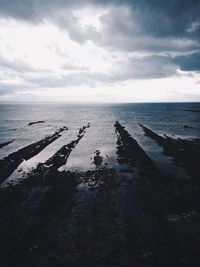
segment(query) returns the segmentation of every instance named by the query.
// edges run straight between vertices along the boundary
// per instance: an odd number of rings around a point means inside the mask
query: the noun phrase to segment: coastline
[[[48,161],[40,165],[29,174],[27,178],[5,188],[0,188],[0,195],[1,217],[0,222],[1,248],[0,252],[1,266],[95,266],[156,266],[198,266],[199,258],[199,247],[200,240],[198,235],[193,235],[200,230],[200,191],[198,159],[193,162],[192,174],[184,156],[184,149],[180,145],[180,140],[168,139],[164,140],[154,133],[154,136],[175,159],[177,164],[183,164],[190,177],[188,181],[175,176],[163,174],[154,164],[134,138],[120,123],[116,121],[115,128],[118,137],[117,144],[118,161],[126,163],[129,168],[117,170],[105,166],[93,171],[82,172],[58,171],[59,166],[65,162],[79,139],[82,138],[89,125],[80,129],[76,142],[67,145],[59,151]],[[200,145],[193,141],[188,141],[186,145],[190,152],[190,157],[199,155]],[[147,134],[152,138],[152,132],[143,126]],[[179,149],[183,152],[180,156]]]

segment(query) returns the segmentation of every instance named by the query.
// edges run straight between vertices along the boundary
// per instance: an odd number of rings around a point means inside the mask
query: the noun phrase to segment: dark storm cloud
[[[131,79],[141,79],[158,78],[162,78],[174,75],[176,72],[177,66],[176,64],[171,62],[171,57],[165,56],[159,56],[153,55],[155,56],[149,56],[142,58],[133,58],[131,57],[127,60],[123,60],[122,62],[118,62],[118,66],[119,66],[116,70],[114,77],[118,77],[118,79],[122,79],[126,80]]]
[[[72,12],[68,11],[61,11],[56,13],[54,12],[52,13],[50,17],[48,17],[51,22],[52,22],[62,30],[67,31],[70,38],[75,41],[81,44],[82,44],[86,41],[92,39],[92,40],[96,40],[98,38],[98,34],[96,28],[90,25],[88,26],[82,27],[79,22],[78,18],[75,17]]]
[[[158,0],[126,0],[122,1],[118,0],[76,0],[72,1],[66,0],[20,0],[14,1],[0,0],[0,14],[3,16],[9,16],[26,20],[41,20],[43,17],[48,16],[48,12],[55,11],[65,8],[88,6],[86,5],[90,4],[102,6],[115,5],[121,6],[125,5],[131,10],[139,23],[142,30],[147,33],[151,33],[160,36],[185,36],[185,34],[191,35],[191,28],[193,23],[199,22],[200,6],[200,1],[198,0]]]
[[[159,35],[183,35],[187,29],[189,29],[192,23],[199,20],[200,4],[199,0],[160,0],[126,0],[122,1],[118,0],[76,0],[72,1],[66,0],[20,0],[14,1],[0,0],[0,15],[8,16],[28,20],[39,18],[48,14],[48,11],[54,10],[55,12],[60,9],[66,8],[87,6],[89,4],[94,4],[102,6],[107,6],[111,4],[116,5],[126,5],[133,11],[144,30]]]
[[[104,31],[101,35],[100,41],[101,45],[122,50],[129,51],[144,51],[156,53],[163,52],[188,52],[200,49],[199,44],[198,38],[188,38],[187,36],[179,38],[176,36],[171,35],[161,36],[155,36],[154,31],[155,27],[152,27],[152,29],[145,32],[140,23],[142,16],[138,19],[133,13],[133,11],[126,8],[121,8],[117,7],[112,9],[106,14],[101,17],[101,21],[104,27]]]
[[[126,53],[133,52],[142,52],[148,55],[141,59],[131,59],[125,55],[124,62],[119,63],[119,69],[116,68],[109,76],[103,75],[106,82],[136,78],[150,78],[163,77],[175,75],[177,68],[187,71],[199,71],[200,69],[200,12],[200,0],[126,0],[122,1],[118,0],[76,0],[72,1],[62,0],[20,0],[14,1],[0,0],[0,16],[6,18],[13,18],[33,23],[42,23],[45,18],[62,30],[67,32],[70,38],[78,43],[82,44],[88,40],[91,40],[98,45],[108,49]],[[100,18],[103,26],[101,32],[92,26],[81,27],[78,20],[73,13],[74,8],[81,8],[88,5],[106,7],[110,10]],[[75,84],[87,81],[92,84],[102,78],[102,74],[91,73],[85,70],[76,70],[79,71],[70,76],[64,77],[60,80],[55,82],[62,85],[68,81],[69,84]],[[22,72],[26,71],[31,72],[28,66],[24,65],[19,62],[15,64],[6,63],[1,61],[0,63],[8,67],[17,68]],[[38,82],[42,83],[42,78],[37,76]],[[53,85],[53,80],[49,79]]]
[[[71,39],[83,44],[87,40],[92,40],[103,46],[109,47],[113,47],[117,49],[133,51],[142,50],[158,52],[163,51],[191,51],[199,48],[200,24],[200,1],[198,0],[142,0],[133,0],[129,1],[111,0],[107,1],[101,0],[77,0],[73,1],[61,0],[20,0],[14,1],[0,0],[0,15],[6,17],[11,17],[28,21],[39,22],[46,18],[50,20],[63,30],[67,30]],[[76,8],[81,8],[89,4],[103,6],[111,6],[117,8],[111,8],[108,14],[103,15],[101,19],[104,26],[102,32],[97,32],[94,27],[88,26],[83,29],[79,24],[77,18],[72,14],[71,9]],[[127,6],[128,12],[122,8]],[[173,39],[180,39],[179,43]]]
[[[145,0],[139,1],[129,1],[133,3],[133,10],[134,8],[134,2],[137,2],[136,7],[136,12],[137,18],[140,22],[143,30],[146,32],[151,33],[155,35],[162,36],[184,36],[190,34],[188,30],[190,29],[193,23],[199,20],[200,4],[200,0],[193,0],[189,1],[187,0],[167,0],[169,1],[161,0],[155,0],[151,1]]]
[[[191,55],[183,56],[176,57],[174,60],[175,63],[179,65],[181,70],[186,71],[199,71],[200,73],[200,52],[192,54]]]

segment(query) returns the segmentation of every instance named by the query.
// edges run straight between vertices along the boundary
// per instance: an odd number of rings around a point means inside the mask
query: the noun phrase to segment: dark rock
[[[64,127],[62,128],[61,128],[53,134],[48,136],[44,138],[39,141],[29,145],[17,151],[10,154],[6,157],[1,160],[0,161],[1,177],[0,182],[2,182],[7,178],[8,178],[11,173],[24,161],[22,160],[27,160],[36,155],[46,147],[60,137],[60,133],[67,129]]]
[[[0,148],[2,148],[6,146],[15,141],[16,140],[12,140],[2,143],[0,143]]]
[[[30,126],[36,124],[43,123],[46,121],[34,121],[36,122],[31,122],[27,124]]]
[[[174,139],[166,135],[163,135],[166,137],[162,137],[148,128],[140,124],[140,125],[143,129],[146,135],[156,141],[159,145],[163,147],[163,154],[167,155],[168,156],[173,157],[177,165],[182,166],[188,174],[189,175],[197,182],[198,182],[200,174],[199,161],[200,163],[200,141],[199,139],[189,140],[185,140],[180,138],[176,139]]]

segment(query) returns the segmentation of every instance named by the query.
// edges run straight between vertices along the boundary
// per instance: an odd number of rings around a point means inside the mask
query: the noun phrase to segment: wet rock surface
[[[200,228],[200,183],[199,178],[200,170],[199,166],[200,158],[200,140],[197,139],[193,140],[174,139],[165,135],[163,136],[159,135],[150,129],[140,124],[146,135],[157,142],[163,149],[163,153],[168,156],[170,156],[174,159],[174,163],[182,167],[189,175],[189,179],[177,179],[175,176],[174,179],[168,180],[167,183],[162,183],[158,194],[164,210],[169,231],[172,236],[180,245],[184,251],[188,252],[197,259],[199,260],[200,250],[200,234],[199,236]],[[187,263],[188,267],[191,264]]]
[[[41,164],[39,163],[36,169],[32,171],[30,175],[35,176],[42,176],[45,180],[45,176],[49,175],[50,173],[50,177],[54,177],[53,173],[55,173],[55,175],[57,175],[58,169],[63,165],[65,165],[70,154],[75,147],[83,137],[90,125],[88,124],[87,126],[83,126],[83,127],[79,129],[79,134],[77,135],[77,139],[71,141],[70,143],[63,146],[50,158],[44,163]],[[56,179],[55,182],[56,184]]]
[[[43,121],[37,121],[28,123],[29,126],[36,124],[40,124],[46,122],[42,120]]]
[[[57,131],[53,134],[48,136],[37,142],[29,145],[15,152],[0,160],[0,169],[1,171],[0,182],[2,182],[7,178],[8,178],[11,173],[24,161],[22,160],[27,160],[39,153],[42,150],[51,143],[61,136],[60,134],[67,129],[66,127],[62,127]]]
[[[194,267],[199,266],[200,198],[200,184],[192,175],[190,180],[181,180],[173,176],[166,176],[159,171],[155,164],[140,145],[118,121],[114,125],[117,135],[116,146],[119,163],[124,165],[124,169],[120,170],[108,168],[99,164],[97,169],[83,172],[58,171],[59,167],[66,163],[71,152],[88,130],[89,124],[80,129],[77,138],[59,149],[52,157],[29,174],[28,178],[6,188],[0,188],[0,263],[1,267],[18,266],[22,267],[91,266],[118,266],[122,267],[137,266],[190,266]],[[162,138],[158,138],[160,145],[164,142]],[[156,134],[150,137],[157,138]]]
[[[159,135],[150,129],[140,124],[144,131],[147,136],[156,141],[159,145],[163,147],[163,152],[165,155],[173,157],[176,164],[183,167],[188,174],[194,179],[192,180],[199,180],[200,174],[199,161],[200,163],[200,141],[199,139],[189,140],[185,140],[180,138],[176,139],[170,137],[166,135],[163,136],[163,137]]]
[[[134,266],[179,266],[186,257],[186,263],[181,266],[196,266],[193,257],[183,251],[170,235],[164,219],[157,195],[157,188],[136,177],[129,179],[113,170],[99,170],[94,172],[81,173],[51,172],[43,180],[43,176],[33,176],[12,187],[2,190],[0,194],[1,214],[0,225],[1,243],[0,250],[1,266]]]
[[[160,172],[156,167],[154,163],[144,150],[139,144],[129,133],[119,122],[116,122],[115,125],[116,132],[118,135],[118,142],[119,148],[118,146],[119,151],[118,153],[122,155],[122,156],[121,160],[127,162],[136,167],[137,167],[140,173],[143,177],[147,176],[151,173],[152,174],[154,178],[162,176]]]

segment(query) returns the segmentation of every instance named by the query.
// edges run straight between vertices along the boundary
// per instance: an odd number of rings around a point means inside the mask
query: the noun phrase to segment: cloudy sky
[[[200,0],[134,0],[130,1],[110,0],[22,0],[0,0],[0,101],[59,101],[92,102],[139,102],[170,101],[200,101]]]

